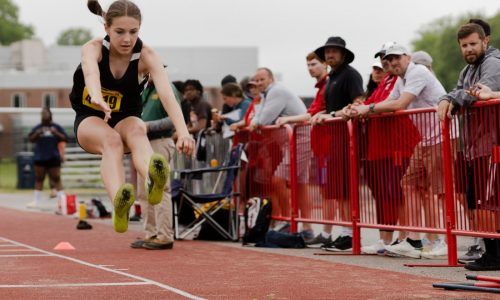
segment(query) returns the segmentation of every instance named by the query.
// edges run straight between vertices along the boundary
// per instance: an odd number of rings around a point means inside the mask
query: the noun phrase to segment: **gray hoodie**
[[[452,91],[440,98],[440,101],[443,100],[451,101],[455,106],[456,110],[461,107],[467,108],[478,100],[464,91],[470,88],[477,83],[481,83],[496,91],[500,90],[500,50],[489,46],[484,57],[478,65],[468,65],[461,71],[457,85]],[[473,108],[465,110],[463,120],[461,136],[466,148],[466,155],[468,160],[484,156],[491,156],[493,144],[497,144],[497,131],[498,125],[494,107],[484,107],[482,108]]]

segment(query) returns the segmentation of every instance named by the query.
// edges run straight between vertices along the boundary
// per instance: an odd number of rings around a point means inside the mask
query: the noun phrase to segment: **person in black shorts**
[[[52,121],[52,114],[49,108],[46,107],[41,110],[41,123],[33,127],[28,137],[29,142],[35,143],[34,154],[35,188],[34,186],[34,202],[28,204],[28,207],[36,207],[40,205],[42,195],[43,185],[46,175],[48,175],[50,181],[56,190],[56,196],[60,202],[65,196],[61,180],[61,157],[58,146],[58,142],[66,142],[68,137],[66,133],[62,127]]]
[[[147,82],[146,78],[150,75],[157,89],[161,103],[171,117],[178,136],[176,147],[179,152],[191,154],[194,147],[194,141],[188,132],[179,106],[172,91],[164,65],[156,51],[142,43],[138,36],[141,24],[141,12],[135,4],[127,0],[117,0],[112,3],[107,12],[103,11],[98,1],[87,0],[87,6],[91,12],[103,18],[106,37],[91,40],[82,46],[81,63],[74,73],[73,86],[70,96],[72,106],[76,113],[74,128],[77,141],[84,150],[90,153],[102,155],[101,174],[107,194],[113,202],[113,224],[116,232],[125,232],[128,228],[128,214],[130,207],[134,202],[134,187],[125,181],[125,174],[123,164],[123,155],[130,152],[136,169],[146,180],[145,184],[149,203],[155,205],[161,201],[168,174],[168,163],[162,155],[154,153],[147,137],[145,123],[141,120],[142,106],[141,94],[143,87],[139,82]]]

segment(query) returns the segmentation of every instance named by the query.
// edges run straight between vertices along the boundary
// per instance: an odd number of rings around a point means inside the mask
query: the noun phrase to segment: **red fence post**
[[[454,181],[452,169],[453,165],[450,135],[450,119],[445,117],[445,121],[441,123],[442,125],[442,131],[443,145],[442,149],[443,153],[443,157],[445,186],[445,197],[446,209],[444,213],[446,222],[446,233],[448,248],[448,265],[453,266],[457,266],[457,242],[456,237],[452,232],[455,228],[455,216],[454,193]]]
[[[347,122],[347,126],[349,135],[349,153],[350,183],[350,198],[351,210],[352,228],[353,234],[352,243],[352,253],[356,255],[360,255],[361,241],[360,228],[358,227],[359,217],[359,176],[357,160],[358,159],[357,130],[357,121],[351,121],[353,120]]]
[[[290,206],[291,211],[290,214],[290,218],[291,232],[294,233],[298,231],[298,225],[296,219],[298,215],[297,192],[298,185],[297,180],[297,160],[296,137],[296,128],[292,129],[290,125],[284,125],[287,131],[289,147],[290,167],[290,195],[291,193]]]

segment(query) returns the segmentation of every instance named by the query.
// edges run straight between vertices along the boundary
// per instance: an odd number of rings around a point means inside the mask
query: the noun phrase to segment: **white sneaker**
[[[446,242],[443,240],[436,240],[433,245],[433,246],[431,250],[426,252],[422,252],[421,256],[422,258],[433,259],[446,258],[448,253],[448,248]]]
[[[386,246],[386,250],[390,253],[386,254],[389,256],[397,256],[406,257],[417,258],[417,259],[421,257],[422,249],[420,248],[414,248],[405,238],[405,240],[396,245],[390,246]]]
[[[385,250],[385,246],[386,246],[383,240],[378,240],[376,243],[369,246],[365,246],[361,247],[361,252],[365,254],[377,254],[379,251],[384,250]]]
[[[26,205],[27,208],[37,208],[40,206],[34,201],[31,202]]]

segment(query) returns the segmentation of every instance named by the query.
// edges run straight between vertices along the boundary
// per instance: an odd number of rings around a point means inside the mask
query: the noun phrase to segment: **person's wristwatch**
[[[336,111],[332,111],[329,113],[332,117],[336,117]]]
[[[370,103],[368,109],[369,107],[369,112],[371,113],[375,113],[374,112],[375,103]]]

